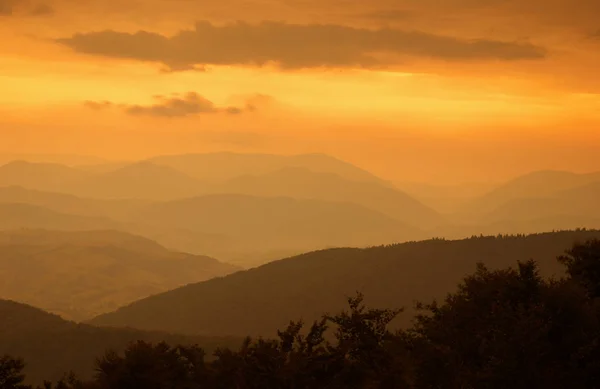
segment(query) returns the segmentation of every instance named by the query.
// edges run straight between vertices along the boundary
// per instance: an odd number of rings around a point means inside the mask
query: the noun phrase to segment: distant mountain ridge
[[[236,193],[270,197],[275,196],[349,202],[361,205],[391,217],[401,222],[421,228],[429,227],[443,223],[443,218],[436,212],[403,192],[376,182],[363,182],[348,180],[335,173],[318,172],[302,167],[290,167],[259,175],[247,175],[234,178],[212,188],[213,193]]]
[[[72,214],[81,216],[102,217],[106,217],[120,221],[127,219],[130,214],[137,209],[150,203],[149,201],[139,200],[123,200],[125,199],[111,200],[93,199],[80,197],[70,194],[29,189],[21,186],[9,186],[7,187],[0,187],[0,203],[20,203],[49,209],[56,212]]]
[[[164,200],[194,196],[204,191],[205,187],[201,182],[175,169],[149,162],[137,162],[110,172],[95,174],[82,180],[72,182],[65,187],[68,192],[81,196],[95,198],[130,199],[141,199]]]
[[[320,172],[334,173],[351,180],[369,182],[375,182],[389,186],[393,185],[365,170],[331,156],[323,154],[278,155],[272,154],[246,154],[226,152],[213,153],[157,156],[149,159],[149,161],[157,164],[169,166],[198,179],[216,182],[222,182],[239,176],[248,175],[265,174],[288,167],[301,167]]]
[[[0,216],[0,230],[25,227],[69,230],[86,229],[119,229],[148,237],[176,250],[209,255],[248,266],[264,263],[281,255],[290,255],[316,249],[340,246],[361,246],[440,236],[458,238],[474,234],[527,233],[578,227],[599,228],[595,184],[600,182],[600,173],[580,174],[557,171],[539,171],[519,177],[475,198],[442,198],[453,194],[471,196],[484,190],[481,185],[458,186],[449,188],[421,185],[414,189],[425,196],[423,202],[370,173],[351,164],[323,154],[309,154],[290,156],[259,154],[208,153],[164,156],[128,163],[110,163],[99,166],[72,167],[49,163],[13,162],[0,167]],[[171,202],[182,222],[161,223],[168,215],[146,219],[144,215]],[[255,201],[265,216],[250,212],[248,203],[243,212],[236,214],[225,209],[241,206],[241,199],[229,195],[255,196],[263,200]],[[200,211],[198,199],[206,203],[211,195],[229,199],[229,206],[221,201],[216,214],[205,207]],[[274,213],[293,215],[292,209],[297,209],[298,201],[305,206],[306,217],[274,218]],[[441,214],[425,204],[430,200],[440,208],[449,207],[453,212]],[[280,198],[299,200],[284,207]],[[188,222],[186,212],[192,212],[197,220]],[[303,223],[312,223],[312,231]],[[381,216],[395,220],[395,225]]]
[[[60,230],[87,230],[118,229],[122,227],[122,224],[113,220],[103,217],[85,216],[69,214],[55,211],[39,206],[22,203],[0,203],[0,230],[6,230],[22,228],[38,228]]]
[[[253,266],[275,258],[276,253],[296,254],[316,249],[344,245],[360,246],[408,240],[422,237],[422,232],[418,229],[360,205],[352,203],[278,197],[264,197],[225,194],[201,196],[172,201],[158,202],[131,200],[103,200],[82,198],[69,195],[39,191],[15,187],[0,188],[0,229],[38,228],[69,231],[114,229],[129,232],[147,237],[175,250],[213,256],[226,261],[234,261],[243,266]]]
[[[61,192],[64,185],[90,176],[90,173],[71,167],[54,163],[35,163],[23,161],[13,161],[1,166],[0,167],[0,186],[21,186],[26,188],[47,191],[56,191]]]
[[[217,194],[155,204],[141,210],[133,220],[137,222],[173,230],[192,231],[197,233],[223,235],[234,239],[234,246],[226,249],[238,250],[238,254],[256,251],[298,250],[303,251],[326,247],[333,247],[342,245],[363,246],[416,238],[422,235],[421,231],[382,214],[359,205],[350,203],[295,199],[287,197],[261,197],[237,194]],[[217,252],[205,251],[219,257],[228,256],[227,252]]]
[[[478,198],[468,204],[463,211],[465,213],[476,214],[480,215],[491,212],[496,208],[512,200],[527,198],[536,198],[552,196],[558,192],[594,183],[595,182],[600,182],[600,172],[583,174],[561,171],[546,170],[533,172],[516,178]]]

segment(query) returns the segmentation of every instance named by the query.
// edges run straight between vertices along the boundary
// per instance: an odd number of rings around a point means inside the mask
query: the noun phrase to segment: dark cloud
[[[51,6],[47,4],[37,4],[31,11],[31,15],[37,16],[41,16],[50,15],[54,13],[54,8]]]
[[[28,15],[37,16],[43,16],[55,13],[53,7],[47,4],[43,3],[33,3],[27,0],[0,0],[0,16]]]
[[[247,111],[254,111],[249,106],[241,108],[232,106],[224,107],[218,107],[211,101],[194,92],[189,92],[182,96],[174,94],[169,97],[160,95],[153,97],[158,103],[150,105],[131,105],[123,104],[117,105],[125,112],[130,115],[137,116],[149,116],[175,118],[176,117],[184,117],[205,114],[223,113],[231,115],[237,115]],[[91,101],[87,101],[83,104],[89,108],[95,110],[99,110],[113,107],[116,105],[108,101],[97,102]]]
[[[19,0],[0,0],[0,16],[9,16],[13,14],[15,6],[17,5],[18,1]]]
[[[323,25],[319,24],[301,25],[276,22],[264,22],[254,25],[242,22],[220,26],[215,26],[208,22],[198,22],[194,29],[182,31],[171,37],[144,31],[131,34],[109,30],[77,34],[57,41],[81,53],[162,63],[172,69],[186,68],[197,65],[245,65],[262,66],[269,63],[278,63],[282,68],[292,69],[322,67],[378,67],[394,65],[372,55],[379,53],[416,56],[458,61],[473,60],[504,60],[539,59],[545,57],[546,49],[532,44],[486,40],[467,40],[415,31],[403,31],[389,28],[372,30],[335,25]]]

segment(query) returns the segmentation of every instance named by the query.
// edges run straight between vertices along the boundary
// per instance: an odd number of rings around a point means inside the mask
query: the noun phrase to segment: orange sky
[[[549,168],[588,171],[600,168],[600,73],[596,70],[600,62],[600,3],[596,0],[372,0],[365,2],[342,0],[234,0],[208,1],[170,0],[123,1],[105,0],[0,0],[0,152],[91,154],[115,159],[139,158],[155,154],[220,150],[281,153],[324,152],[346,159],[390,179],[446,182],[502,180],[526,171]]]

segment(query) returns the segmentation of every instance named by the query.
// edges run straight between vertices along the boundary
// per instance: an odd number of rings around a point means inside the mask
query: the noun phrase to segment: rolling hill
[[[54,211],[43,207],[22,203],[0,203],[0,230],[6,230],[24,228],[34,228],[64,230],[78,230],[117,229],[121,227],[121,223],[112,220],[107,218],[75,215]]]
[[[496,188],[496,184],[480,182],[452,184],[439,184],[411,182],[396,182],[396,187],[416,199],[440,213],[445,214],[451,214],[458,211],[467,204],[477,198],[486,194]]]
[[[110,348],[120,352],[130,343],[140,340],[155,342],[165,341],[171,344],[198,344],[206,350],[209,358],[217,347],[239,347],[241,340],[234,338],[225,338],[189,337],[156,332],[146,332],[130,329],[119,329],[99,328],[67,321],[34,307],[12,301],[0,300],[0,355],[9,355],[24,358],[26,362],[25,372],[28,383],[36,385],[46,380],[56,381],[71,370],[81,379],[90,379],[95,372],[94,360]]]
[[[52,163],[34,163],[23,161],[13,161],[0,167],[0,186],[4,187],[11,186],[18,186],[45,191],[63,192],[62,188],[69,183],[88,177],[90,173],[74,168],[63,165]]]
[[[589,184],[555,192],[544,197],[522,198],[511,200],[500,206],[483,217],[482,221],[486,222],[530,220],[563,216],[566,218],[578,218],[585,220],[592,218],[600,219],[600,181]]]
[[[0,187],[20,187],[42,191],[60,193],[97,199],[132,199],[165,200],[189,197],[203,193],[206,189],[203,183],[179,171],[169,167],[148,162],[136,162],[105,171],[95,171],[91,169],[75,168],[57,164],[35,163],[16,161],[0,167]]]
[[[105,164],[109,163],[106,159],[88,155],[66,154],[42,154],[28,153],[0,152],[0,166],[14,161],[28,161],[34,163],[54,163],[68,166],[91,165]]]
[[[109,172],[99,173],[70,183],[65,189],[68,193],[72,193],[80,196],[96,198],[167,200],[188,197],[200,194],[205,190],[201,182],[175,169],[148,162],[136,162]]]
[[[155,242],[134,235],[113,231],[64,232],[39,230],[0,231],[0,271],[3,281],[0,285],[0,297],[25,302],[70,319],[81,320],[88,319],[98,314],[110,311],[130,302],[183,285],[229,274],[238,270],[235,266],[222,263],[212,258],[169,251]]]
[[[15,187],[0,188],[0,231],[23,228],[72,231],[99,230],[119,230],[150,238],[173,250],[211,256],[245,267],[251,267],[285,256],[323,248],[341,246],[364,246],[422,238],[422,232],[382,214],[353,203],[339,203],[316,200],[283,198],[273,198],[238,195],[210,195],[165,202],[157,202],[134,200],[112,200],[92,199]],[[20,201],[12,203],[2,201]]]
[[[208,255],[227,258],[234,254],[288,250],[306,251],[320,248],[342,246],[362,246],[409,240],[421,235],[419,230],[405,225],[382,214],[352,203],[340,203],[315,200],[301,200],[283,197],[266,198],[244,195],[228,194],[226,195],[210,195],[175,201],[153,204],[141,210],[134,219],[135,223],[159,226],[164,230],[194,232],[205,236],[209,234],[221,236],[231,240],[233,245],[226,245],[220,248],[220,252],[204,251]]]
[[[149,203],[148,201],[134,200],[103,200],[84,198],[62,193],[48,192],[29,189],[17,186],[12,186],[8,187],[0,187],[0,203],[20,203],[45,208],[57,212],[81,216],[102,217],[114,219],[121,221],[128,219],[129,215],[134,211]]]
[[[325,154],[307,154],[290,156],[265,154],[246,154],[222,152],[216,153],[159,156],[152,158],[148,161],[158,164],[171,167],[200,180],[216,183],[244,175],[256,175],[265,174],[290,167],[300,167],[319,172],[333,173],[347,179],[356,181],[375,182],[389,186],[392,185],[364,170],[351,164]]]
[[[525,236],[495,237],[482,237],[455,241],[433,240],[364,249],[341,248],[314,252],[270,263],[261,267],[233,274],[226,277],[190,285],[144,299],[93,319],[91,323],[99,325],[120,326],[194,334],[229,335],[267,335],[287,324],[289,319],[298,318],[310,322],[326,312],[335,312],[344,308],[344,298],[358,290],[365,292],[367,305],[383,307],[411,307],[415,300],[428,301],[435,298],[443,298],[466,275],[474,271],[477,262],[483,262],[492,269],[516,264],[516,261],[534,259],[539,262],[543,275],[561,274],[563,270],[555,259],[576,242],[600,237],[600,231],[569,231]],[[412,314],[410,309],[399,318],[398,324],[406,324]]]
[[[379,212],[407,224],[424,228],[434,226],[443,222],[442,217],[434,211],[408,195],[402,192],[375,182],[363,182],[348,180],[337,174],[331,173],[314,172],[308,169],[299,167],[286,168],[262,175],[249,175],[237,177],[210,189],[217,193],[232,193],[268,197],[284,196],[285,197],[323,200],[335,202],[343,201],[358,204]]]
[[[600,182],[600,172],[585,174],[579,174],[562,171],[538,171],[516,178],[501,186],[474,200],[464,207],[460,212],[461,217],[480,217],[493,211],[499,207],[511,201],[536,198],[544,198],[552,196],[559,192],[584,186],[596,182]]]

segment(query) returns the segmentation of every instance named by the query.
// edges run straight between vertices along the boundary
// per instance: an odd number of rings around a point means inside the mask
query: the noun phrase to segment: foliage
[[[347,299],[349,309],[334,315],[325,315],[306,330],[302,321],[290,322],[286,329],[278,332],[276,339],[247,338],[238,349],[218,348],[211,360],[199,346],[171,346],[166,343],[137,342],[130,344],[123,353],[109,351],[97,360],[97,374],[94,380],[84,383],[71,376],[54,386],[47,384],[46,389],[127,389],[134,388],[157,389],[386,389],[547,388],[596,388],[600,378],[600,307],[596,281],[600,247],[596,240],[575,246],[558,260],[567,267],[567,275],[557,280],[541,277],[537,263],[531,260],[518,262],[516,267],[492,270],[479,263],[474,273],[464,278],[455,291],[442,300],[419,305],[411,328],[390,332],[390,324],[401,311],[366,308],[361,292]],[[9,371],[11,377],[21,377],[22,363],[5,358],[0,366],[0,371]]]
[[[23,383],[26,376],[22,373],[24,366],[24,361],[20,359],[16,359],[8,356],[0,357],[0,389],[19,389],[24,388]]]

